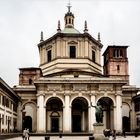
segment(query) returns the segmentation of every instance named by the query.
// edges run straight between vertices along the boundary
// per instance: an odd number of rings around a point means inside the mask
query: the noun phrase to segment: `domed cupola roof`
[[[65,27],[74,27],[74,15],[70,10],[71,6],[69,2],[68,4],[67,8],[68,6],[68,11],[65,15],[64,20],[65,18]]]
[[[67,33],[70,34],[68,33],[73,34],[79,34],[80,32],[74,28],[74,14],[70,11],[72,6],[71,6],[69,2],[68,4],[67,8],[68,6],[68,11],[65,15],[64,17],[65,23],[65,27],[63,31],[62,29],[62,33]]]

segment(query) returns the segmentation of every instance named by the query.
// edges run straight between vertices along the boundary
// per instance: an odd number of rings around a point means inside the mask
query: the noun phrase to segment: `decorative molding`
[[[68,44],[78,44],[78,42],[74,41],[69,41]]]

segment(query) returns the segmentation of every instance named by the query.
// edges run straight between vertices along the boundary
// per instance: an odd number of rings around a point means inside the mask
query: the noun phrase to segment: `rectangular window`
[[[76,58],[76,47],[74,46],[70,46],[70,58]]]
[[[120,72],[120,65],[117,65],[117,71]]]
[[[2,124],[4,124],[4,115],[2,115]]]
[[[51,52],[52,54],[51,50],[48,50],[47,53],[47,60],[49,63],[52,59],[52,55]]]
[[[7,124],[7,115],[6,117],[6,126]]]
[[[9,100],[10,99],[6,98],[6,107],[10,108],[9,107]]]
[[[2,96],[2,105],[5,106],[5,101],[6,103],[5,99],[6,101],[6,97],[4,96]]]
[[[95,51],[92,50],[92,61],[95,62],[96,60]]]
[[[13,105],[13,111],[17,112],[17,106],[14,102]]]
[[[2,95],[0,93],[0,105],[1,103],[1,99]]]

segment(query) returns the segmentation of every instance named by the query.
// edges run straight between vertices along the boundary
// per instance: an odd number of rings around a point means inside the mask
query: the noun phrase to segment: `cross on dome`
[[[70,0],[69,1],[69,2],[67,6],[68,8],[68,12],[70,12],[70,8],[72,7],[70,1]]]

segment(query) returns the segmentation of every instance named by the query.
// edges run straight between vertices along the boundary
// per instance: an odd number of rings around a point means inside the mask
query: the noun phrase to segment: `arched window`
[[[123,57],[123,51],[119,49],[114,49],[113,52],[113,57],[118,58]]]
[[[69,17],[69,24],[71,24],[71,19]]]

